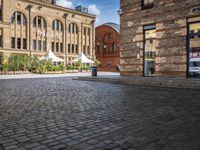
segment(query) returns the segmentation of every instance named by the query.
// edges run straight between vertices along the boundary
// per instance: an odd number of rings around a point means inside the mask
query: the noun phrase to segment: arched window
[[[78,32],[79,28],[78,30],[78,25],[74,23],[70,23],[68,27],[68,29],[69,35],[68,33],[69,38],[71,37],[75,40],[73,40],[69,43],[68,44],[68,53],[70,53],[74,54],[74,53],[78,54],[79,52],[79,36],[78,34],[79,30]]]
[[[11,17],[11,24],[12,22],[11,26],[12,30],[11,31],[11,40],[10,45],[11,45],[10,47],[14,49],[26,50],[27,48],[27,30],[26,23],[27,25],[27,20],[26,16],[21,12],[17,11],[13,13]],[[17,27],[19,26],[20,28]]]
[[[78,26],[74,23],[70,23],[72,24],[69,24],[68,28],[68,32],[70,33],[74,33],[73,34],[75,33],[78,34]]]
[[[34,27],[43,28],[41,27],[46,28],[46,22],[44,18],[40,16],[36,16],[33,20],[33,27]]]
[[[59,20],[54,20],[52,23],[52,30],[61,31],[63,31],[63,25],[61,21]]]
[[[25,15],[21,12],[17,12],[19,11],[15,12],[14,12],[11,18],[11,21],[13,25],[15,22],[19,25],[24,24],[22,25],[26,25],[27,24],[27,20]]]
[[[51,34],[52,32],[52,38],[53,36],[51,44],[52,45],[51,47],[53,48],[51,48],[53,52],[57,52],[62,53],[64,52],[63,48],[63,44],[64,40],[63,42],[64,37],[63,30],[63,25],[61,21],[56,19],[56,21],[55,19],[52,23],[52,30]]]

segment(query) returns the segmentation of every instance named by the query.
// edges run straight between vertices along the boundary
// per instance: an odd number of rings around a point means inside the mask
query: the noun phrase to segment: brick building
[[[29,55],[34,55],[40,57],[47,53],[50,49],[54,54],[63,59],[68,63],[71,60],[77,57],[77,55],[83,52],[91,59],[95,59],[95,30],[94,26],[95,20],[95,15],[89,14],[87,12],[83,12],[77,9],[70,9],[56,5],[55,0],[0,0],[0,64],[4,60],[10,56],[8,55],[15,53]]]
[[[101,64],[98,68],[98,70],[103,71],[117,71],[116,68],[117,64],[118,66],[120,62],[119,53],[119,25],[118,25],[114,23],[106,23],[97,27],[96,28],[96,48],[95,46],[96,56],[97,60],[101,62]]]
[[[121,0],[121,11],[120,9],[121,21],[120,29],[121,37],[120,62],[122,67],[121,70],[121,75],[136,76],[146,76],[169,77],[199,77],[200,69],[200,0]]]

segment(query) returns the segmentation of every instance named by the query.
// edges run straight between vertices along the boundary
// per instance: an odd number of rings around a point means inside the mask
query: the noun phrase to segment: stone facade
[[[57,56],[66,60],[66,64],[73,59],[79,54],[83,52],[91,59],[95,59],[95,30],[94,25],[95,19],[95,15],[84,13],[74,10],[58,6],[54,4],[52,0],[1,0],[2,12],[2,18],[0,24],[0,33],[2,42],[1,45],[0,52],[3,56],[5,58],[13,53],[28,54],[35,55],[39,57],[45,54],[49,51],[52,50]]]
[[[99,71],[112,71],[110,72],[117,71],[115,66],[118,66],[120,62],[119,51],[119,25],[112,23],[107,23],[102,25],[101,25],[96,28],[96,44],[95,48],[97,60],[101,62],[101,64],[98,68]]]
[[[188,55],[187,48],[188,42],[187,38],[188,30],[188,23],[191,22],[200,21],[200,15],[198,11],[194,11],[194,8],[200,6],[200,0],[154,0],[150,1],[136,0],[121,0],[121,30],[120,28],[121,36],[120,62],[121,64],[121,75],[130,76],[145,76],[145,60],[145,49],[152,49],[147,46],[146,47],[148,40],[145,44],[145,27],[149,25],[154,25],[155,27],[154,31],[152,31],[155,37],[151,38],[149,41],[153,43],[155,48],[155,67],[154,71],[156,77],[186,77],[188,70]],[[200,40],[196,43],[200,45]],[[143,4],[148,1],[150,3]]]

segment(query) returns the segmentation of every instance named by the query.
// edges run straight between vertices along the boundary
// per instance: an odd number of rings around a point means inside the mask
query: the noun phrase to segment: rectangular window
[[[11,39],[11,48],[15,48],[15,38],[13,36]]]
[[[71,51],[70,47],[71,47],[69,43],[68,46],[68,53],[72,52]]]
[[[54,42],[52,42],[52,51],[54,51],[54,46],[55,48],[54,43]]]
[[[189,62],[188,61],[189,68],[188,66],[189,70],[188,76],[191,77],[196,77],[200,78],[200,20],[199,22],[193,23],[189,23],[188,28],[189,26],[188,41],[189,39],[188,44],[189,44],[188,48]]]
[[[84,44],[83,49],[83,53],[86,54],[86,46]]]
[[[60,43],[60,52],[63,52],[63,45],[64,44]]]
[[[41,40],[38,40],[38,49],[40,52],[42,47],[41,44]]]
[[[2,40],[2,29],[0,29],[0,48],[4,47],[2,45],[3,38]]]
[[[3,53],[0,53],[0,65],[4,64],[3,63]]]
[[[90,52],[90,48],[91,47],[87,46],[87,53],[89,56]]]
[[[33,40],[33,50],[36,50],[36,40]]]
[[[46,41],[43,41],[43,51],[46,51]]]
[[[74,44],[72,44],[72,53],[74,53]]]
[[[76,52],[78,55],[78,45],[76,45]]]
[[[84,35],[86,35],[86,28],[84,28]]]
[[[146,9],[153,8],[154,4],[154,0],[142,0],[142,9]]]
[[[21,49],[21,38],[17,38],[17,49]]]
[[[0,5],[0,21],[2,21],[2,5]]]
[[[59,43],[56,43],[56,52],[59,52]]]
[[[155,67],[156,61],[156,42],[155,44],[156,36],[156,26],[154,25],[147,25],[149,26],[144,26],[144,76],[155,76],[155,71],[156,65]]]
[[[26,39],[23,39],[23,49],[27,49],[27,43]]]

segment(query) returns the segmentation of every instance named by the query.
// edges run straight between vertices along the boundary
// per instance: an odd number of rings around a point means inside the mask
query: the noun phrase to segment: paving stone
[[[104,150],[120,149],[129,150],[142,150],[149,149],[167,150],[171,149],[184,150],[196,150],[200,149],[200,100],[200,96],[199,91],[195,91],[172,89],[141,87],[103,83],[75,81],[70,78],[45,78],[43,79],[29,79],[7,80],[0,80],[0,149],[14,149],[18,150],[35,149],[48,150],[46,149],[87,150],[93,149]]]

